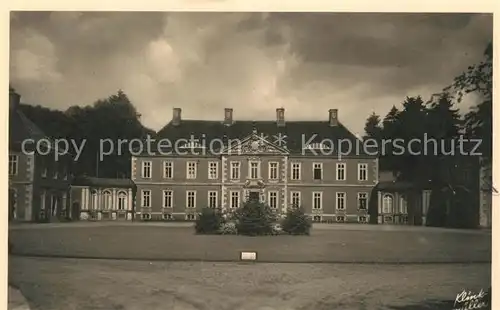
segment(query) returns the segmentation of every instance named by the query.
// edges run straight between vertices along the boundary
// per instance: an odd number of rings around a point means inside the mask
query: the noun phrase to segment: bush
[[[228,235],[236,235],[238,232],[236,226],[237,225],[233,222],[223,223],[219,230],[220,235],[221,234]]]
[[[224,221],[222,215],[219,210],[207,207],[202,209],[202,213],[201,213],[196,221],[195,226],[195,230],[197,234],[213,234],[218,233]]]
[[[282,222],[281,227],[283,231],[289,234],[294,235],[309,235],[312,225],[310,217],[305,214],[303,208],[297,207],[293,207],[288,210],[285,217]]]
[[[260,202],[248,201],[240,208],[235,212],[236,226],[238,234],[253,236],[262,235],[269,235],[273,233],[273,225],[275,221],[275,217],[273,212],[268,206]]]

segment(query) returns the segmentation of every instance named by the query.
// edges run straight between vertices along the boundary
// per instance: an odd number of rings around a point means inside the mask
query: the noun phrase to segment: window
[[[301,204],[301,197],[300,192],[291,192],[291,197],[290,202],[291,200],[291,205],[295,207],[299,207]]]
[[[187,196],[186,201],[187,199],[187,208],[195,208],[196,206],[196,192],[194,191],[187,191],[186,196]]]
[[[50,213],[53,217],[57,216],[58,201],[57,196],[53,195],[51,195],[51,208]]]
[[[151,170],[152,162],[150,161],[144,161],[146,162],[142,162],[142,178],[151,178]]]
[[[313,209],[322,209],[322,192],[313,192]]]
[[[402,223],[407,224],[408,222],[408,215],[404,215],[402,218]]]
[[[163,216],[163,220],[171,220],[173,219],[172,214],[168,213],[164,213]]]
[[[66,180],[68,179],[68,171],[67,167],[64,167],[63,170],[63,179]]]
[[[186,220],[195,220],[196,218],[195,214],[190,214],[192,213],[186,215]]]
[[[342,192],[337,192],[336,195],[336,209],[339,210],[345,210],[346,204],[346,193]]]
[[[213,180],[218,178],[218,162],[209,162],[209,172],[208,170],[209,179]]]
[[[217,208],[218,206],[217,200],[217,196],[218,192],[216,191],[209,191],[208,194],[209,207],[212,208]]]
[[[391,223],[392,221],[392,217],[390,216],[385,216],[384,218],[384,222],[387,223]]]
[[[18,168],[19,156],[17,155],[9,155],[9,168],[8,166],[9,175],[17,175],[18,173]]]
[[[230,194],[230,208],[238,208],[239,206],[240,200],[240,196],[238,191],[232,191]]]
[[[345,222],[345,216],[336,216],[336,221],[339,222]]]
[[[164,190],[163,193],[163,208],[172,208],[173,206],[173,191],[171,190]]]
[[[358,218],[358,222],[361,223],[367,223],[367,217],[365,216],[359,216]]]
[[[93,210],[97,210],[98,208],[98,199],[97,192],[96,190],[92,190],[91,193],[91,209]]]
[[[270,208],[275,209],[278,207],[278,192],[274,191],[270,191],[269,193],[268,191],[268,203]]]
[[[344,163],[337,163],[336,166],[336,180],[339,181],[345,181],[346,179],[346,174],[345,169],[346,171],[346,164]]]
[[[360,164],[358,164],[358,180],[361,181],[367,181],[368,179],[368,165],[364,163]]]
[[[104,206],[103,206],[105,210],[111,209],[112,207],[112,197],[111,192],[107,191],[106,190],[103,194],[104,202]]]
[[[119,192],[118,195],[118,210],[125,210],[126,208],[126,204],[127,194],[124,192]]]
[[[249,164],[249,169],[250,169],[249,173],[250,179],[258,179],[260,174],[259,172],[260,164],[259,162],[254,161],[250,161]]]
[[[53,179],[57,179],[58,177],[58,171],[59,173],[58,168],[59,170],[58,164],[56,161],[54,164],[53,170],[54,168],[53,173]]]
[[[46,195],[45,191],[42,191],[41,195],[40,196],[40,210],[45,210],[46,200]]]
[[[407,201],[406,196],[402,195],[400,199],[400,213],[402,214],[406,214],[408,213],[407,206]]]
[[[322,167],[323,167],[322,163],[314,163],[313,166],[313,179],[316,180],[321,180],[322,178],[323,172]]]
[[[277,162],[270,162],[269,165],[269,179],[272,180],[277,180],[278,178],[278,166],[279,166]]]
[[[361,210],[367,210],[368,198],[368,194],[366,193],[358,193],[358,208]]]
[[[48,170],[46,166],[44,165],[42,168],[41,174],[42,178],[46,178],[47,176]]]
[[[313,216],[313,221],[316,222],[320,222],[322,221],[322,217],[318,215],[314,215],[316,216]]]
[[[149,190],[142,190],[142,198],[141,205],[146,208],[151,207],[151,191]]]
[[[386,214],[391,214],[393,209],[393,198],[391,195],[386,194],[383,198],[383,210],[382,212]]]
[[[301,176],[300,172],[301,170],[301,164],[299,163],[292,163],[292,168],[291,179],[294,180],[300,180]]]
[[[166,161],[163,163],[164,169],[163,177],[166,179],[173,179],[173,162],[167,161]]]
[[[187,179],[196,179],[197,175],[196,164],[196,162],[187,162]]]
[[[241,179],[240,178],[240,162],[231,162],[231,170],[230,179],[235,180]]]
[[[141,215],[141,219],[144,220],[151,220],[151,214],[147,213],[142,213]]]

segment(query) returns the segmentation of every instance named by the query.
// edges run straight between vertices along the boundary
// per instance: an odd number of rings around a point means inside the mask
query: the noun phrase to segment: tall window
[[[259,177],[259,164],[261,163],[254,161],[250,161],[249,164],[249,170],[250,168],[249,174],[251,179],[258,179]]]
[[[368,194],[366,193],[358,193],[358,208],[361,210],[367,210],[368,198]]]
[[[142,190],[142,200],[141,205],[146,208],[151,207],[151,190]]]
[[[45,211],[46,199],[46,192],[44,191],[43,190],[40,196],[40,210],[41,210]]]
[[[91,209],[93,210],[97,210],[98,208],[98,200],[97,191],[95,190],[91,190]]]
[[[173,191],[171,190],[164,190],[163,193],[163,207],[166,208],[172,208],[173,206]]]
[[[322,192],[313,192],[313,209],[322,209]]]
[[[346,164],[344,163],[337,163],[336,166],[336,180],[341,181],[345,181],[346,179]]]
[[[278,178],[278,163],[276,162],[270,162],[269,165],[269,179],[272,180],[277,180]]]
[[[301,171],[301,167],[300,163],[292,163],[291,179],[294,180],[300,180],[301,176],[300,171]]]
[[[313,166],[313,179],[316,180],[321,180],[322,178],[323,171],[322,170],[322,163],[314,163]]]
[[[336,209],[339,210],[345,210],[346,206],[346,193],[341,192],[337,192],[336,195]]]
[[[119,192],[118,195],[118,210],[125,210],[126,208],[127,194],[124,192]]]
[[[238,208],[240,203],[240,196],[238,191],[232,191],[230,194],[230,208]]]
[[[59,166],[57,162],[55,162],[53,168],[53,178],[56,179],[58,178],[59,171],[57,170],[59,170]]]
[[[151,178],[151,170],[152,162],[150,161],[144,161],[146,162],[142,162],[142,178]]]
[[[52,196],[51,194],[51,216],[57,216],[58,202],[57,196],[53,194]]]
[[[196,192],[194,191],[187,191],[187,208],[195,208],[196,206]]]
[[[165,179],[173,179],[173,162],[169,161],[166,161],[163,163],[164,167],[164,171],[163,175]]]
[[[275,209],[278,207],[278,192],[274,191],[270,191],[269,193],[268,191],[268,199],[269,207]]]
[[[393,209],[393,198],[391,195],[387,194],[383,196],[383,213],[387,214],[391,214]]]
[[[112,207],[112,197],[111,192],[107,191],[104,191],[103,195],[104,199],[104,206],[103,206],[105,210],[111,209]]]
[[[213,180],[218,178],[218,162],[209,162],[209,166],[208,170],[209,179]]]
[[[358,180],[361,181],[367,181],[368,179],[368,165],[365,163],[360,163],[362,164],[358,164]]]
[[[9,175],[17,175],[18,171],[18,165],[19,159],[18,155],[9,155],[9,164],[8,169]]]
[[[217,208],[217,196],[218,192],[216,191],[209,191],[208,193],[208,197],[209,207],[212,208]]]
[[[408,213],[407,206],[407,199],[405,195],[402,195],[400,199],[400,213],[402,214],[406,214]]]
[[[196,179],[197,175],[196,164],[196,162],[187,162],[187,179]]]
[[[300,192],[291,192],[291,197],[290,202],[291,200],[291,205],[295,207],[299,207],[301,204],[301,197]]]
[[[235,180],[241,179],[240,178],[240,162],[231,162],[231,164],[230,179]]]

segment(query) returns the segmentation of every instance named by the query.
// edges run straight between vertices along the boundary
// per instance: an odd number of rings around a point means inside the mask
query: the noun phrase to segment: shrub
[[[221,234],[228,235],[234,235],[238,233],[237,231],[236,224],[233,222],[229,222],[222,224],[222,225],[219,230],[220,235]]]
[[[195,230],[197,234],[212,234],[217,233],[224,222],[222,215],[217,209],[210,208],[206,207],[208,208],[203,208],[201,213],[196,221],[195,226]]]
[[[238,234],[254,236],[261,235],[269,235],[273,233],[273,225],[275,221],[275,216],[272,210],[266,205],[262,203],[253,201],[247,202],[240,208],[235,212],[236,226]]]
[[[293,207],[288,209],[285,217],[282,222],[281,226],[283,231],[289,234],[294,235],[309,235],[310,229],[312,225],[310,217],[305,214],[303,208],[297,207]]]

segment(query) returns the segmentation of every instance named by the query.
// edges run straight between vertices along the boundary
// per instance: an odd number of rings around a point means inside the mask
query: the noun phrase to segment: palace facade
[[[181,109],[175,107],[172,119],[158,134],[150,149],[132,157],[131,168],[132,180],[137,187],[135,206],[135,217],[145,220],[168,220],[173,219],[194,220],[203,207],[220,208],[224,211],[234,210],[247,200],[256,200],[267,204],[279,214],[283,214],[290,205],[301,205],[315,222],[368,222],[368,202],[373,189],[378,182],[378,159],[365,153],[357,137],[339,122],[337,109],[325,110],[325,121],[285,121],[283,108],[276,109],[276,119],[268,121],[248,121],[233,119],[233,109],[225,109],[223,121],[185,120],[181,118]]]

